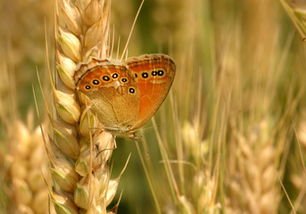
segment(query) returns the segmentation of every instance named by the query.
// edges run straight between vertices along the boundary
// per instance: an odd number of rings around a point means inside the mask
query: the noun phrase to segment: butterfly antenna
[[[137,20],[141,10],[144,3],[144,0],[142,0],[142,1],[139,7],[133,22],[128,38],[126,43],[121,57],[120,60],[121,61],[125,55],[125,53],[127,50],[128,45],[135,27],[136,23]]]

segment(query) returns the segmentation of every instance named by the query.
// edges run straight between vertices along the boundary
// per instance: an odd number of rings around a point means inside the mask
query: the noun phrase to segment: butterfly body
[[[121,133],[132,132],[144,125],[155,113],[166,97],[174,79],[175,73],[175,62],[169,57],[162,54],[152,54],[138,57],[130,58],[122,62],[115,62],[108,60],[104,60],[92,59],[89,63],[82,65],[75,75],[76,85],[76,90],[90,100],[91,109],[97,116],[105,129],[112,131]]]

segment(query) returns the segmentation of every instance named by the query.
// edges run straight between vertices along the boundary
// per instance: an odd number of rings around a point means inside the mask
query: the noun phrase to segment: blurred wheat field
[[[306,213],[306,113],[306,84],[305,44],[280,1],[246,0],[185,1],[181,0],[149,0],[144,2],[128,47],[128,56],[136,56],[147,53],[165,53],[174,58],[177,68],[175,80],[169,95],[152,121],[140,130],[142,137],[140,143],[119,137],[111,161],[111,179],[120,174],[130,153],[131,158],[120,180],[116,196],[110,207],[115,206],[120,199],[118,213],[187,213],[249,213],[253,214],[278,213]],[[45,185],[49,179],[45,172],[46,157],[43,140],[35,135],[40,132],[33,128],[44,122],[47,116],[40,90],[37,75],[42,80],[43,90],[47,95],[51,90],[48,81],[48,62],[54,70],[54,11],[54,0],[36,0],[16,1],[0,0],[0,139],[0,213],[47,213],[48,201],[45,196],[50,189]],[[122,53],[141,1],[111,0],[110,36],[113,40],[115,52]],[[40,116],[31,119],[29,111],[36,112],[32,86],[38,101]],[[291,0],[297,5],[305,5],[304,0]],[[37,148],[35,159],[31,152],[31,148]],[[41,175],[34,169],[41,167]],[[34,186],[32,180],[39,181]],[[41,146],[35,146],[38,140]]]

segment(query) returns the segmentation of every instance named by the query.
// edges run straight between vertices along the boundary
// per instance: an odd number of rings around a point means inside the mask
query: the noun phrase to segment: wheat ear
[[[43,177],[42,172],[47,170],[47,161],[45,153],[42,135],[40,128],[38,127],[33,130],[18,120],[8,127],[9,133],[9,152],[6,157],[9,175],[9,181],[10,181],[8,194],[12,202],[9,207],[8,213],[22,213],[45,214],[48,210],[48,189]]]
[[[50,161],[52,166],[51,171],[53,182],[51,198],[57,213],[73,214],[80,213],[110,213],[113,211],[107,211],[107,207],[114,197],[117,189],[119,179],[110,180],[109,160],[115,147],[115,141],[113,136],[109,133],[99,130],[98,120],[85,104],[81,102],[76,93],[75,89],[74,74],[79,63],[85,63],[92,57],[106,58],[108,53],[109,5],[105,0],[78,0],[74,1],[66,0],[58,0],[56,14],[57,22],[56,29],[56,64],[58,77],[57,86],[53,88],[57,117],[52,119],[52,134],[50,148]]]
[[[17,96],[16,94],[14,70],[9,69],[7,57],[11,50],[4,52],[0,51],[0,82],[2,82],[0,89],[0,125],[3,130],[3,145],[1,141],[0,151],[1,189],[6,191],[8,200],[3,208],[4,203],[3,196],[1,196],[1,204],[0,213],[23,214],[43,214],[47,213],[48,203],[48,189],[45,180],[49,179],[41,173],[46,172],[48,162],[45,153],[42,135],[41,131],[39,127],[34,128],[33,124],[34,118],[33,114],[29,112],[27,119],[27,123],[22,122],[19,118],[17,108]]]
[[[305,197],[306,190],[306,186],[305,182],[306,176],[306,164],[305,160],[306,146],[306,111],[303,111],[299,120],[296,130],[297,144],[297,150],[296,155],[292,162],[292,172],[290,176],[290,178],[293,184],[298,191],[298,194],[296,198],[294,203],[294,207],[296,207],[297,211],[301,211],[299,212],[304,213],[306,212],[306,195]]]
[[[235,160],[230,168],[230,175],[231,181],[229,184],[230,193],[229,197],[236,200],[230,200],[230,207],[227,211],[230,213],[241,213],[245,212],[250,213],[277,213],[280,199],[279,184],[278,176],[280,176],[277,170],[278,158],[278,154],[275,147],[272,142],[277,140],[273,134],[272,127],[274,126],[270,120],[266,119],[253,127],[245,134],[239,131],[235,132],[233,140],[237,142],[234,150],[231,151],[231,155]]]

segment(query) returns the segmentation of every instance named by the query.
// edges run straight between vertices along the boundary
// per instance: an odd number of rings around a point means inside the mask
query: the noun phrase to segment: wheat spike
[[[286,138],[287,129],[277,130],[277,123],[274,121],[279,119],[273,113],[274,104],[271,100],[277,88],[276,82],[280,71],[274,67],[278,64],[278,35],[279,27],[274,19],[266,19],[268,14],[272,17],[277,17],[276,13],[270,12],[275,6],[274,2],[256,1],[246,1],[243,11],[246,21],[243,29],[237,29],[235,36],[235,47],[230,42],[228,52],[224,54],[224,60],[226,71],[232,73],[233,80],[223,79],[230,82],[228,90],[232,91],[230,103],[229,137],[227,147],[228,159],[226,163],[227,174],[225,174],[226,186],[228,189],[225,210],[230,213],[277,213],[279,207],[281,196],[281,190],[280,179],[282,175],[279,164],[284,143],[287,139]],[[236,59],[242,58],[241,53],[245,56],[246,64]],[[274,31],[273,35],[266,36],[267,33]],[[278,131],[283,134],[277,135]],[[253,36],[256,30],[256,37]],[[267,58],[262,58],[264,54]],[[236,111],[238,108],[240,112]]]
[[[209,151],[208,146],[209,144],[207,140],[203,140],[201,130],[204,126],[197,122],[189,123],[191,122],[186,122],[182,128],[182,135],[183,139],[184,155],[191,164],[195,167],[195,170],[186,177],[185,189],[184,191],[186,195],[182,198],[182,195],[179,199],[183,206],[183,207],[187,207],[185,202],[189,200],[189,205],[190,209],[189,213],[207,213],[212,214],[219,213],[221,206],[216,197],[217,185],[218,185],[217,178],[218,176],[214,173],[209,171],[209,169],[206,164],[208,163]],[[189,182],[191,178],[191,188],[188,188]]]
[[[157,133],[159,145],[162,154],[163,162],[172,195],[163,193],[158,197],[162,202],[163,213],[216,213],[220,212],[220,206],[216,197],[218,176],[208,169],[213,166],[207,164],[209,155],[208,146],[209,142],[203,138],[204,123],[203,122],[204,115],[202,98],[204,94],[202,90],[202,70],[194,68],[199,58],[207,63],[206,59],[204,60],[202,55],[196,55],[199,49],[202,37],[201,27],[203,29],[204,21],[203,9],[207,3],[198,0],[190,2],[178,0],[179,1],[171,0],[166,1],[156,0],[156,7],[152,10],[152,14],[155,26],[153,29],[153,37],[158,45],[164,48],[169,48],[171,53],[176,59],[177,64],[180,69],[175,79],[176,83],[172,90],[174,91],[169,109],[163,111],[161,127],[159,129],[161,133]],[[207,32],[203,38],[209,37]]]
[[[0,80],[2,83],[0,89],[0,98],[2,101],[0,104],[0,123],[3,124],[4,132],[4,148],[1,147],[1,170],[4,170],[3,180],[8,198],[8,203],[6,207],[5,213],[20,214],[45,214],[48,210],[48,189],[46,183],[49,179],[47,174],[48,162],[45,151],[42,133],[40,127],[33,128],[34,118],[32,111],[28,114],[27,123],[22,122],[18,117],[17,106],[17,100],[14,87],[16,79],[14,78],[13,71],[8,69],[6,58],[4,53],[1,53],[0,69],[1,73]],[[5,211],[2,209],[1,213]]]
[[[45,214],[48,210],[48,189],[44,179],[43,172],[46,172],[48,164],[44,148],[43,140],[41,131],[39,126],[33,130],[32,130],[20,121],[16,121],[11,125],[9,127],[9,137],[8,141],[9,147],[9,153],[6,157],[7,164],[9,175],[9,189],[8,193],[12,203],[9,209],[9,213],[22,213]]]
[[[306,199],[305,195],[306,187],[305,181],[306,177],[305,159],[306,145],[306,111],[302,112],[301,116],[298,122],[296,133],[297,139],[297,153],[297,157],[294,157],[292,161],[292,168],[290,178],[293,184],[297,190],[298,191],[298,195],[295,200],[294,204],[297,210],[301,212],[302,213],[306,211]]]
[[[79,64],[88,62],[91,57],[105,58],[109,56],[108,38],[110,9],[108,1],[92,0],[79,0],[75,1],[65,0],[57,0],[56,16],[57,20],[56,31],[56,40],[57,44],[56,55],[56,66],[59,79],[53,91],[57,116],[51,120],[51,125],[50,144],[48,150],[50,152],[51,172],[53,180],[53,186],[51,196],[55,209],[57,213],[108,213],[107,208],[115,195],[119,179],[110,179],[109,160],[115,147],[115,141],[113,135],[96,128],[100,126],[97,119],[86,104],[82,102],[82,97],[78,98],[74,90],[75,84],[73,77],[76,70]]]
[[[229,199],[231,199],[228,211],[232,213],[277,213],[280,197],[278,181],[279,173],[277,170],[278,155],[274,146],[271,142],[275,139],[271,133],[273,133],[271,129],[273,126],[269,120],[263,120],[262,122],[251,128],[244,135],[241,131],[237,131],[234,135],[232,145],[236,142],[235,149],[231,151],[231,155],[234,160],[230,168],[230,181],[229,185],[230,191]]]

